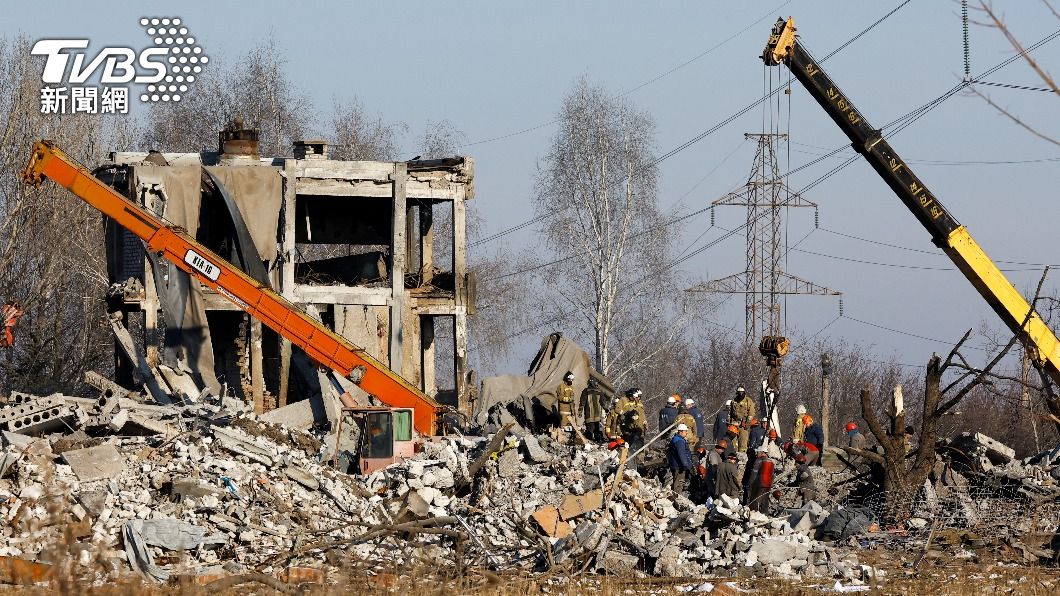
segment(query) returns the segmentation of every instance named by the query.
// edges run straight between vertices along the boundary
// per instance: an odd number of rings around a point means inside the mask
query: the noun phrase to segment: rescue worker
[[[736,454],[735,448],[735,444],[731,439],[722,438],[716,444],[717,448],[721,450],[721,455],[722,459],[726,458],[730,453]]]
[[[709,462],[712,455],[716,457],[716,452],[712,445],[708,449],[708,445],[700,444],[692,455],[695,463],[689,489],[691,501],[696,504],[704,505],[712,494],[712,467]]]
[[[697,437],[704,440],[706,439],[704,418],[697,405],[695,400],[691,398],[687,398],[685,401],[685,408],[695,421],[696,425],[694,430]]]
[[[847,447],[859,449],[864,449],[866,440],[864,435],[860,432],[856,423],[852,421],[845,426],[846,434],[846,439]]]
[[[824,449],[824,442],[823,431],[819,423],[814,422],[813,418],[808,414],[803,417],[805,431],[803,439],[803,442],[814,446],[819,455],[817,462],[811,462],[819,466],[823,463],[822,461]]]
[[[713,433],[715,442],[725,437],[728,424],[728,415],[732,400],[728,399],[725,403],[717,412],[715,417]]]
[[[795,457],[796,469],[794,483],[797,488],[801,501],[800,506],[805,506],[808,502],[816,499],[816,488],[813,476],[810,470],[805,456],[800,454]]]
[[[689,432],[689,427],[684,424],[677,424],[676,432],[670,441],[667,454],[668,465],[672,474],[672,490],[677,494],[682,494],[688,474],[694,467],[692,456],[687,439]]]
[[[628,388],[624,395],[619,397],[613,405],[607,416],[604,429],[608,440],[614,440],[621,437],[620,422],[620,417],[626,410],[630,402],[632,402],[633,388]]]
[[[599,443],[605,441],[602,425],[604,417],[603,395],[599,388],[595,379],[590,377],[586,389],[581,393],[579,407],[584,419],[586,438],[590,441]]]
[[[715,444],[714,448],[707,451],[705,461],[701,461],[701,465],[705,466],[707,475],[707,494],[713,498],[716,494],[716,485],[720,466],[725,458],[725,449],[728,443],[723,439]]]
[[[778,441],[779,441],[779,436],[775,428],[770,428],[768,431],[766,440],[764,442],[769,457],[775,461],[781,460],[784,456],[784,452]]]
[[[746,392],[743,386],[737,386],[736,395],[730,406],[730,410],[728,418],[731,425],[737,425],[739,429],[739,451],[746,451],[749,440],[749,433],[751,426],[751,420],[755,417],[756,411],[756,406],[753,399],[747,397]]]
[[[792,439],[791,439],[793,443],[799,443],[803,442],[805,429],[803,422],[803,418],[807,413],[804,405],[799,404],[796,411],[796,419],[793,426]]]
[[[748,448],[748,453],[749,457],[752,453],[756,452],[759,446],[763,445],[767,432],[766,425],[769,423],[765,420],[759,421],[757,419],[753,419],[751,429],[749,433]]]
[[[738,441],[739,429],[734,425],[729,425],[724,439],[727,443],[726,456],[729,452],[736,453],[738,445]]]
[[[737,456],[734,452],[728,454],[723,462],[719,465],[719,469],[715,486],[715,499],[719,498],[723,494],[735,499],[739,499],[741,492],[741,488],[736,464]]]
[[[641,401],[642,393],[639,389],[633,387],[630,391],[630,397],[619,416],[619,426],[620,434],[632,453],[643,447],[646,428],[646,420],[643,402]],[[642,458],[643,454],[637,457]]]
[[[699,439],[698,435],[696,433],[696,428],[697,428],[695,419],[682,403],[674,421],[680,425],[683,424],[689,429],[687,437],[686,437],[690,445],[691,449],[695,449]]]
[[[14,342],[14,332],[18,319],[25,314],[25,310],[18,302],[9,300],[0,307],[0,318],[3,324],[3,333],[0,337],[0,348],[13,348]]]
[[[764,514],[769,514],[771,498],[771,492],[775,466],[774,462],[769,458],[765,448],[761,446],[757,452],[757,458],[754,463],[748,504],[751,509]]]
[[[673,424],[678,415],[678,407],[679,397],[676,394],[666,397],[666,405],[659,411],[658,418],[658,431],[662,432]]]
[[[574,393],[573,385],[574,379],[574,375],[572,371],[567,371],[564,376],[562,383],[556,388],[556,395],[560,420],[559,425],[563,427],[571,425],[575,416]]]

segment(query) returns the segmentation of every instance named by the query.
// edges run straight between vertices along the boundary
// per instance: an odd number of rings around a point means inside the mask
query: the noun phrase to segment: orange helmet
[[[757,418],[752,418],[751,423],[752,426],[758,425],[759,421]]]
[[[779,436],[778,435],[777,431],[774,429],[769,429],[768,433],[768,437],[771,439],[775,439]]]
[[[804,426],[808,426],[812,424],[813,420],[811,416],[809,414],[805,414],[802,419]]]
[[[728,442],[727,440],[723,438],[724,439],[719,439],[716,444],[716,449],[724,449],[728,447]]]
[[[739,431],[738,427],[735,425],[730,424],[728,427],[728,431],[734,433],[738,433]]]
[[[846,426],[845,428],[847,432],[849,432],[858,428],[857,424],[854,422],[849,422]]]

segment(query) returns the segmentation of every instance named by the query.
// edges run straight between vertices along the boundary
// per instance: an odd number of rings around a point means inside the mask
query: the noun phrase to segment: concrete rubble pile
[[[412,457],[366,476],[342,474],[330,466],[335,439],[320,429],[310,432],[275,424],[210,395],[179,405],[153,405],[101,378],[91,378],[101,395],[93,399],[15,394],[0,410],[4,449],[0,465],[0,515],[4,515],[0,557],[52,564],[68,556],[100,582],[113,573],[136,573],[152,580],[215,578],[252,571],[277,575],[298,569],[317,578],[351,560],[366,561],[380,570],[424,561],[448,567],[456,560],[500,570],[540,571],[559,566],[619,575],[743,577],[815,577],[856,583],[878,581],[883,573],[860,563],[856,554],[866,537],[882,536],[871,509],[844,505],[853,472],[814,468],[822,499],[795,508],[792,490],[785,491],[775,518],[753,511],[726,496],[709,505],[698,505],[674,493],[648,469],[625,465],[618,452],[596,445],[571,446],[528,432],[512,420],[485,437],[451,436],[431,439]],[[982,435],[953,438],[947,459],[923,490],[917,515],[905,523],[910,530],[920,530],[944,514],[946,498],[958,509],[972,497],[970,478],[1004,479],[1025,497],[1056,502],[1058,450],[1020,461],[1003,445]],[[988,503],[969,503],[964,526],[981,525]],[[793,464],[778,465],[777,487],[787,487]],[[1041,531],[1039,520],[1026,520],[1019,532]]]
[[[727,497],[713,507],[698,505],[662,486],[659,481],[626,468],[619,486],[612,486],[620,463],[618,453],[594,446],[573,448],[519,430],[484,466],[463,492],[464,471],[473,465],[469,456],[479,452],[487,439],[448,439],[407,463],[382,470],[366,479],[369,491],[402,501],[418,515],[456,516],[481,546],[484,562],[499,569],[541,569],[571,561],[584,568],[617,575],[639,572],[661,576],[820,576],[863,582],[873,570],[859,564],[856,556],[812,539],[816,527],[828,513],[814,503],[807,509],[790,511],[775,519],[756,512]]]
[[[136,427],[137,437],[92,425],[35,437],[6,430],[0,480],[0,514],[6,519],[0,556],[50,563],[66,552],[87,569],[102,562],[96,572],[101,580],[108,571],[134,572],[159,581],[181,577],[215,577],[252,570],[276,574],[292,564],[322,569],[334,566],[336,554],[370,559],[378,546],[363,537],[380,528],[437,524],[449,527],[450,533],[404,533],[387,556],[390,565],[414,559],[450,565],[457,547],[454,538],[465,539],[467,556],[496,569],[540,569],[574,560],[604,572],[673,575],[802,574],[861,580],[866,572],[852,555],[842,555],[808,536],[821,511],[798,512],[789,518],[766,518],[728,499],[712,509],[695,505],[629,468],[611,495],[619,454],[597,447],[572,449],[521,431],[492,452],[490,438],[446,437],[430,442],[413,458],[363,477],[338,473],[319,458],[326,449],[316,436],[259,421],[252,413],[234,416],[215,405],[202,404],[151,411],[156,431]],[[338,551],[324,544],[345,544]]]

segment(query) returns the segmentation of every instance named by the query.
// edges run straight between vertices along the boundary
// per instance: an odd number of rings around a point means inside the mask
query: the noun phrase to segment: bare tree
[[[64,190],[48,184],[38,190],[24,185],[16,175],[27,163],[34,141],[44,138],[52,139],[70,155],[84,163],[95,163],[105,156],[105,147],[115,142],[128,146],[131,125],[124,116],[82,114],[61,116],[40,113],[40,63],[30,53],[30,40],[21,38],[12,41],[0,40],[0,116],[5,124],[0,129],[0,234],[0,292],[5,300],[15,300],[26,306],[26,315],[19,321],[14,348],[3,355],[4,386],[42,394],[76,389],[86,369],[109,370],[111,350],[109,329],[104,325],[105,307],[103,300],[107,284],[103,246],[103,222],[98,212]]]
[[[554,310],[573,312],[573,334],[589,342],[597,369],[619,384],[638,367],[665,351],[679,335],[681,307],[668,298],[683,295],[667,262],[674,230],[665,228],[657,197],[657,170],[652,152],[654,125],[650,115],[635,108],[630,102],[582,78],[565,99],[559,114],[559,129],[539,167],[534,202],[538,216],[550,218],[543,235],[545,249],[557,258],[557,265],[545,269],[549,287],[557,290]]]
[[[986,15],[986,21],[978,24],[999,30],[1010,45],[1031,68],[1039,78],[1056,97],[1060,99],[1060,87],[1044,66],[1031,56],[1024,45],[1010,29],[999,15],[990,2],[981,0],[976,10]],[[973,87],[973,92],[1015,124],[1037,137],[1055,145],[1060,145],[1060,140],[1040,131],[1038,127],[999,104],[988,95]],[[1041,1],[1056,20],[1060,20],[1060,13],[1046,0]]]
[[[333,107],[331,132],[333,144],[332,155],[333,159],[354,160],[367,160],[390,161],[398,158],[400,137],[408,129],[405,124],[398,122],[387,122],[380,116],[370,116],[359,99],[354,98],[343,104],[336,101]]]
[[[285,69],[286,60],[274,39],[270,38],[227,66],[222,59],[215,58],[195,82],[195,92],[185,95],[180,102],[153,105],[149,111],[144,136],[145,146],[165,151],[194,152],[216,148],[218,132],[231,120],[238,117],[248,126],[258,128],[260,132],[260,149],[264,155],[280,156],[288,154],[293,141],[303,138],[309,127],[313,109],[309,98],[292,83]]]

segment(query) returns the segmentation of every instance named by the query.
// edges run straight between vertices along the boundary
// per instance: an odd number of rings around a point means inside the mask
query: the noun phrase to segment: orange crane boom
[[[439,414],[446,408],[361,349],[355,346],[300,310],[294,305],[203,246],[179,227],[168,225],[150,212],[129,200],[96,178],[86,169],[49,141],[40,141],[35,145],[29,164],[22,173],[23,182],[37,187],[47,178],[65,188],[144,241],[147,248],[224,296],[237,306],[304,350],[309,357],[356,383],[365,391],[391,406],[414,408],[413,426],[423,435],[437,435]]]

